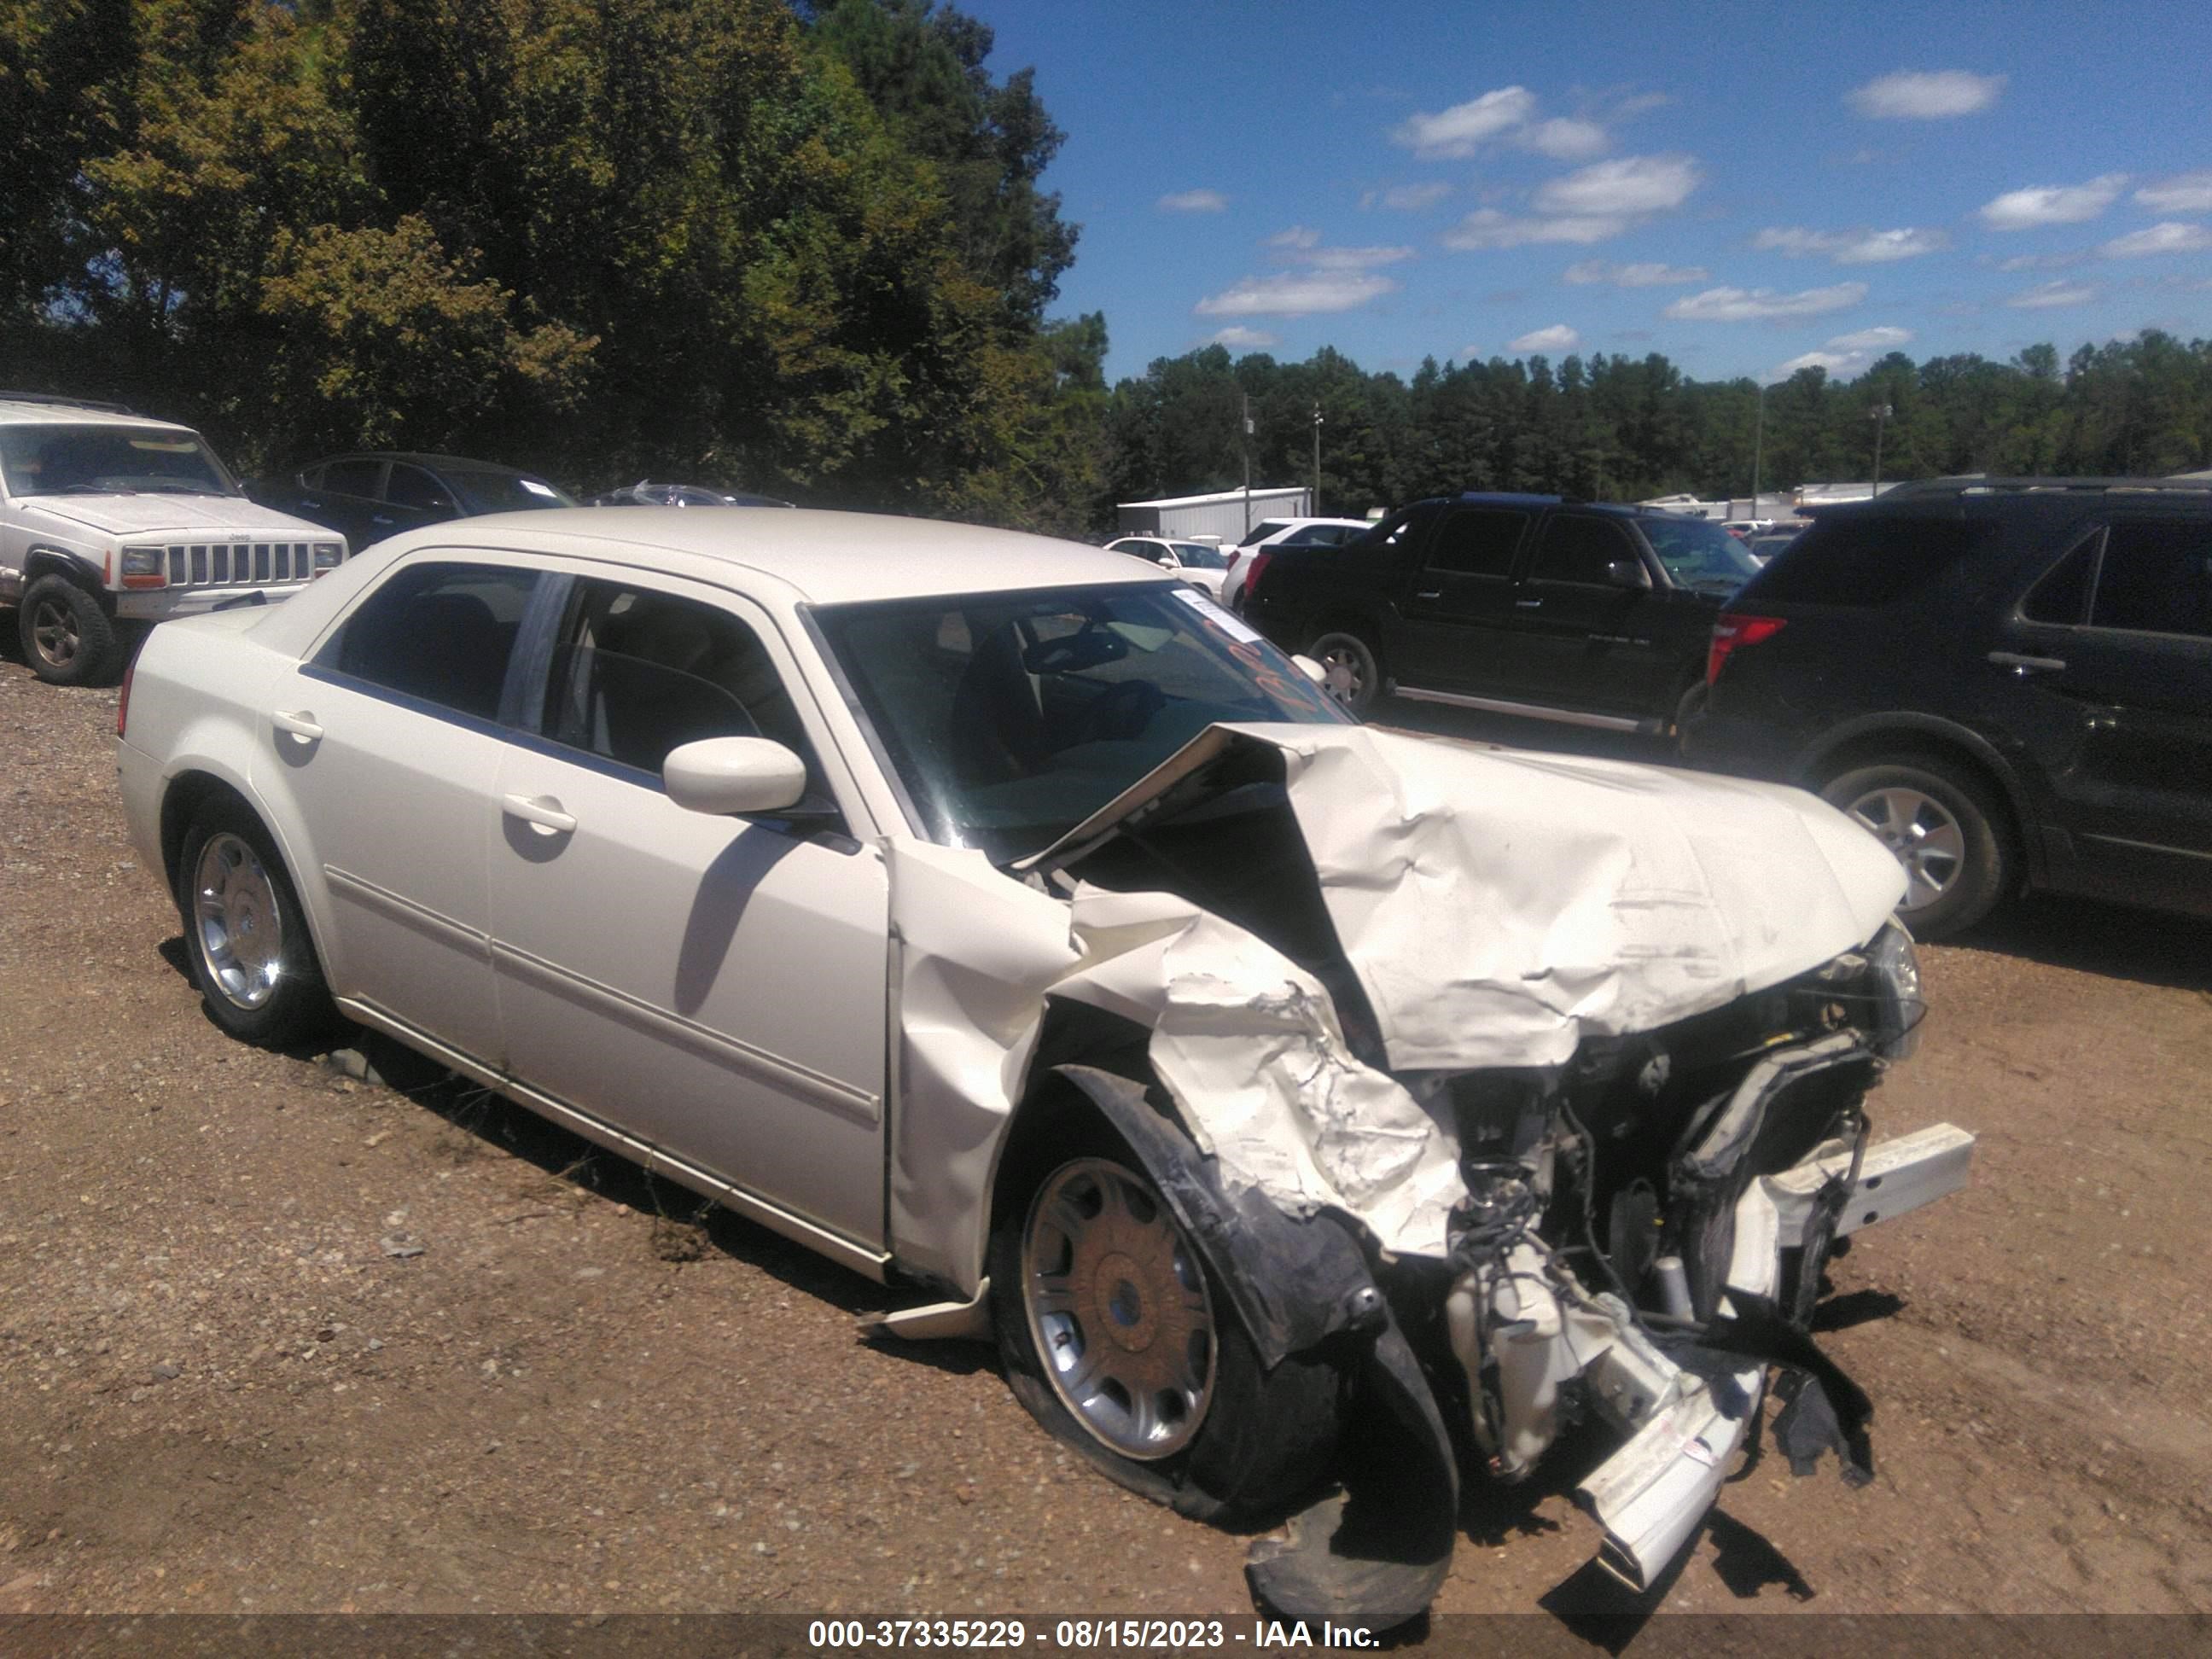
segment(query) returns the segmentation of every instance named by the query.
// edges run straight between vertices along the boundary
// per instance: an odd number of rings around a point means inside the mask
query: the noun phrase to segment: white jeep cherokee
[[[168,617],[281,599],[343,561],[344,538],[326,528],[250,502],[203,438],[188,428],[133,415],[118,408],[18,393],[0,393],[0,606],[15,606],[23,659],[39,678],[57,684],[99,684],[119,675],[133,633]]]

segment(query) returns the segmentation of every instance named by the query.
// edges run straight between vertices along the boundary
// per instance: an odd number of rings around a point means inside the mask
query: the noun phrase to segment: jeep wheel
[[[1938,763],[1917,759],[1856,768],[1830,779],[1821,795],[1875,836],[1894,854],[1905,873],[1908,889],[1897,913],[1917,938],[1934,939],[1960,932],[1984,917],[2007,892],[2012,863],[1999,826],[2002,814],[1978,781],[1952,774]]]
[[[38,678],[51,684],[69,686],[101,684],[115,677],[122,655],[116,626],[94,596],[64,576],[49,574],[32,582],[21,599],[18,618],[19,634],[25,660]]]
[[[336,1024],[336,1017],[295,891],[264,826],[236,799],[217,799],[201,807],[186,832],[178,867],[177,898],[191,974],[212,1019],[231,1035],[252,1043],[276,1047],[315,1035]]]
[[[1381,690],[1381,672],[1375,652],[1364,640],[1349,631],[1334,630],[1322,633],[1308,646],[1304,653],[1322,664],[1326,674],[1322,687],[1329,697],[1353,714],[1363,714],[1373,702]]]

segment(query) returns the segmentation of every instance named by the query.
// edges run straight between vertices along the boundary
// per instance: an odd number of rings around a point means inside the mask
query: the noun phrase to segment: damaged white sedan
[[[1824,1262],[1838,1239],[1960,1187],[1972,1141],[1948,1126],[1870,1146],[1865,1095],[1912,1046],[1921,1007],[1911,944],[1889,919],[1903,877],[1885,848],[1812,796],[1776,787],[1393,734],[1352,724],[1294,663],[1189,587],[1104,551],[953,526],[799,511],[758,520],[615,511],[475,520],[393,538],[276,609],[234,611],[156,629],[127,685],[118,762],[134,842],[178,902],[192,968],[214,1018],[248,1041],[294,1041],[342,1013],[862,1272],[938,1299],[882,1322],[902,1336],[994,1334],[1011,1386],[1041,1421],[1124,1484],[1198,1516],[1287,1525],[1253,1549],[1254,1595],[1279,1613],[1395,1622],[1425,1607],[1449,1564],[1462,1478],[1519,1480],[1571,1419],[1600,1418],[1623,1442],[1583,1486],[1607,1566],[1645,1586],[1690,1538],[1780,1376],[1779,1440],[1801,1471],[1832,1448],[1850,1480],[1870,1470],[1867,1402],[1808,1335]]]

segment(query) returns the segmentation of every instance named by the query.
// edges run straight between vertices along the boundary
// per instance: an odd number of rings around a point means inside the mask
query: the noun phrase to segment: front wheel
[[[62,575],[47,574],[32,582],[22,596],[18,616],[19,638],[26,661],[38,678],[53,685],[73,686],[102,684],[116,677],[123,653],[116,625],[94,595]]]
[[[1038,1422],[1123,1486],[1200,1520],[1262,1516],[1313,1486],[1326,1470],[1337,1444],[1340,1382],[1331,1366],[1292,1357],[1266,1372],[1214,1275],[1127,1146],[1102,1126],[1085,1125],[1078,1135],[1055,1142],[1056,1162],[1001,1194],[991,1248],[991,1291],[1000,1356],[1010,1388]]]
[[[1820,794],[1884,842],[1905,872],[1907,889],[1897,913],[1918,939],[1935,939],[1963,931],[1984,917],[2004,895],[2010,879],[2011,858],[2000,830],[2001,811],[1981,784],[1917,758],[1856,768],[1828,780]]]
[[[235,1037],[274,1047],[316,1035],[337,1023],[299,901],[265,829],[241,803],[221,799],[203,805],[187,830],[178,868],[178,900],[193,979],[214,1021]]]
[[[1325,674],[1322,688],[1327,695],[1352,714],[1363,714],[1372,704],[1381,690],[1381,674],[1376,650],[1358,635],[1342,629],[1320,633],[1308,647],[1305,653],[1322,664]]]

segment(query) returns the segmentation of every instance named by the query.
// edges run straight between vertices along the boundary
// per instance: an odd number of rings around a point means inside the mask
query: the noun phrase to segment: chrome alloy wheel
[[[250,1011],[262,1007],[276,992],[283,970],[283,919],[273,881],[254,849],[239,836],[227,831],[210,836],[202,848],[194,875],[192,897],[194,940],[206,982],[236,1008]]]
[[[1214,1318],[1202,1266],[1156,1191],[1129,1170],[1107,1160],[1087,1158],[1065,1164],[1048,1177],[1031,1205],[1021,1245],[1022,1300],[1043,1372],[1075,1419],[1110,1450],[1131,1459],[1154,1462],[1188,1447],[1205,1420],[1217,1369]]]
[[[1362,644],[1345,635],[1328,635],[1316,643],[1313,651],[1325,672],[1322,688],[1328,696],[1346,708],[1358,710],[1368,689],[1369,656]]]
[[[1875,835],[1890,850],[1905,871],[1909,885],[1899,910],[1908,914],[1928,908],[1949,891],[1964,863],[1965,836],[1954,816],[1939,800],[1915,788],[1889,786],[1868,792],[1850,804],[1845,811]]]
[[[82,647],[82,629],[77,618],[69,605],[61,599],[50,596],[40,599],[32,609],[31,634],[39,656],[52,671],[65,672],[77,657]]]

